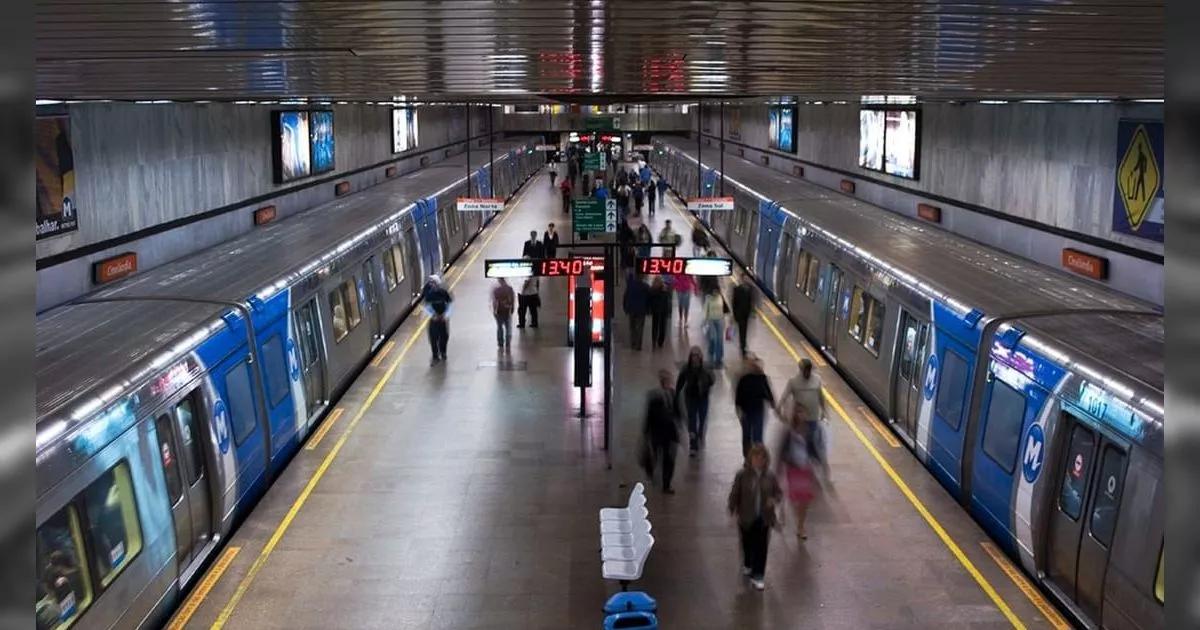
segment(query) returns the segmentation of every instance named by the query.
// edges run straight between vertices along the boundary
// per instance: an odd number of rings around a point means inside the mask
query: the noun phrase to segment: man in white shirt
[[[789,418],[790,409],[785,406],[790,399],[794,404],[804,406],[808,411],[812,420],[813,435],[808,436],[814,450],[812,454],[818,461],[826,479],[830,478],[830,471],[828,459],[828,425],[825,421],[826,411],[821,378],[814,372],[812,361],[806,358],[799,361],[799,373],[788,381],[784,392],[779,401],[777,412],[781,418]]]

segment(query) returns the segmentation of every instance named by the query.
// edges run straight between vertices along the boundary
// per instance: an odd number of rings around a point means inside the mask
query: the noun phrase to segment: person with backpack
[[[762,591],[765,587],[765,569],[771,529],[779,527],[776,509],[782,498],[782,491],[775,475],[770,468],[770,455],[765,446],[759,443],[748,449],[743,467],[735,476],[727,503],[728,511],[736,517],[741,541],[743,561],[743,574],[748,578],[755,589]]]
[[[704,365],[702,352],[699,346],[694,346],[690,349],[687,362],[679,374],[676,383],[677,396],[683,396],[690,442],[690,456],[694,457],[704,445],[710,393],[715,381],[712,371]]]
[[[708,249],[709,245],[707,234],[701,225],[697,223],[692,234],[693,252],[693,256],[699,256]]]
[[[493,288],[491,302],[492,312],[497,324],[497,339],[498,349],[509,350],[511,345],[512,317],[515,300],[515,291],[504,278],[498,278],[497,285]]]
[[[446,360],[449,334],[449,317],[453,300],[451,293],[444,286],[441,277],[433,273],[429,278],[423,293],[423,302],[425,310],[430,318],[428,334],[432,350],[431,366]]]

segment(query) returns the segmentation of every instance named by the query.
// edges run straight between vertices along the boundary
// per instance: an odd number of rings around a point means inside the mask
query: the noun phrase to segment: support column
[[[494,180],[494,137],[493,128],[494,108],[490,103],[488,106],[488,121],[487,128],[489,140],[489,167],[488,171],[489,175],[489,189],[492,195],[495,195]]]
[[[470,102],[465,103],[466,121],[466,164],[467,186],[467,196],[472,197],[471,168],[471,111]]]
[[[702,135],[703,100],[698,102],[697,111],[697,192],[697,197],[703,197],[702,144],[703,146]]]
[[[720,179],[719,188],[719,195],[724,197],[724,183],[725,179],[724,168],[725,148],[724,144],[725,136],[725,102],[723,98],[720,105],[720,130],[719,147],[720,151],[719,162]]]

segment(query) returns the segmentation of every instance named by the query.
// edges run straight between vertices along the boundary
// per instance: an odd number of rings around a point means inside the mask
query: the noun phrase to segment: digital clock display
[[[677,275],[681,274],[696,276],[727,276],[732,275],[732,260],[724,258],[695,258],[673,257],[637,257],[637,271],[642,274],[661,275]]]
[[[573,276],[582,275],[589,267],[584,259],[580,258],[548,258],[534,261],[535,269],[535,275],[540,276]]]
[[[507,277],[505,278],[540,276],[540,277],[579,276],[592,271],[603,271],[603,257],[574,257],[570,258],[521,259],[490,259],[484,261],[485,271],[485,277],[492,278]]]

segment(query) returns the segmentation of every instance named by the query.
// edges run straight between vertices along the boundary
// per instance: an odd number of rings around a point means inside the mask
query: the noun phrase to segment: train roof
[[[182,296],[240,302],[322,254],[331,251],[365,231],[383,228],[385,218],[409,207],[418,198],[426,197],[466,177],[466,157],[460,154],[346,197],[323,204],[130,278],[80,299],[161,296]],[[44,312],[36,318],[36,416],[39,422],[70,401],[113,378],[113,367],[124,368],[147,360],[156,350],[221,315],[228,307],[199,303],[133,301],[101,303],[69,303]],[[508,150],[523,145],[523,140],[499,142],[494,150],[498,161]],[[472,152],[472,170],[487,164],[487,152]]]
[[[953,302],[964,310],[976,309],[990,316],[1070,309],[1102,309],[1162,313],[1156,306],[1061,271],[1016,256],[758,164],[736,156],[726,155],[724,161],[726,181],[780,205],[792,216],[895,277],[917,279],[916,288],[930,297]],[[1024,319],[1014,325],[1053,345],[1058,351],[1137,381],[1150,404],[1161,408],[1164,385],[1163,349],[1164,326],[1162,317],[1139,317],[1124,315],[1075,314]],[[696,161],[694,145],[680,138],[654,138]]]

